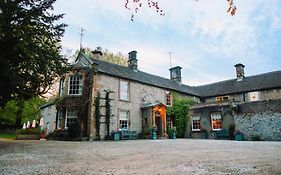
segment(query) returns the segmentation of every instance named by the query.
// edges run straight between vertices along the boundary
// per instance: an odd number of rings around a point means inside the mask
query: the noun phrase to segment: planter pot
[[[17,134],[16,139],[19,140],[39,140],[40,139],[40,135],[38,134]]]
[[[235,134],[235,140],[239,141],[243,141],[244,139],[244,135],[239,133],[240,134]]]

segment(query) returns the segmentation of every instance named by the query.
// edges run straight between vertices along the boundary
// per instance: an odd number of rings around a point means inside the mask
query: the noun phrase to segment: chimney
[[[137,71],[138,67],[137,60],[138,62],[137,57],[137,51],[132,51],[127,54],[129,54],[128,67],[135,71]]]
[[[239,63],[235,65],[236,69],[236,71],[237,81],[241,81],[245,78],[244,69],[245,66],[243,64]]]
[[[92,50],[93,58],[97,59],[101,58],[99,57],[103,55],[102,50],[102,48],[101,47],[97,47],[93,52]]]
[[[175,80],[177,83],[181,84],[182,83],[181,80],[181,69],[183,69],[179,66],[175,66],[177,67],[173,67],[169,69],[170,71],[170,78],[171,80]]]

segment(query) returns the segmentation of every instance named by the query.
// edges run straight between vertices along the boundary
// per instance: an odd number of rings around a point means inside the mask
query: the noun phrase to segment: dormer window
[[[73,75],[69,77],[69,89],[68,94],[71,95],[82,95],[82,75]]]

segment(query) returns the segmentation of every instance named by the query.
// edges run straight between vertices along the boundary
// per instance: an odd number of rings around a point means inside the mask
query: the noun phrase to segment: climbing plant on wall
[[[107,134],[106,138],[109,139],[110,137],[110,122],[111,112],[111,108],[110,101],[113,99],[110,99],[110,94],[114,92],[107,90],[104,92],[106,92],[105,101],[105,109],[106,111],[105,116],[105,120],[106,124]]]
[[[188,98],[180,98],[175,94],[173,94],[173,105],[167,109],[167,117],[170,117],[174,124],[174,127],[176,127],[177,136],[178,138],[182,138],[185,137],[185,133],[188,122],[188,112],[191,105],[195,103],[194,101]]]
[[[101,93],[97,92],[97,97],[95,99],[95,104],[94,102],[95,108],[95,121],[96,135],[96,139],[99,140],[100,140],[100,120],[101,116],[100,109],[100,94]]]

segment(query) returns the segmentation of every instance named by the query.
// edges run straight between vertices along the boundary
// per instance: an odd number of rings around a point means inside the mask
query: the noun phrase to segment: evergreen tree
[[[62,18],[64,14],[55,15],[50,12],[53,10],[53,5],[56,0],[1,0],[0,3],[0,83],[0,106],[4,106],[6,102],[12,99],[27,100],[45,93],[53,82],[54,78],[64,73],[66,69],[64,65],[67,62],[60,56],[60,40],[63,35],[65,26],[67,25],[58,23],[58,20]]]

